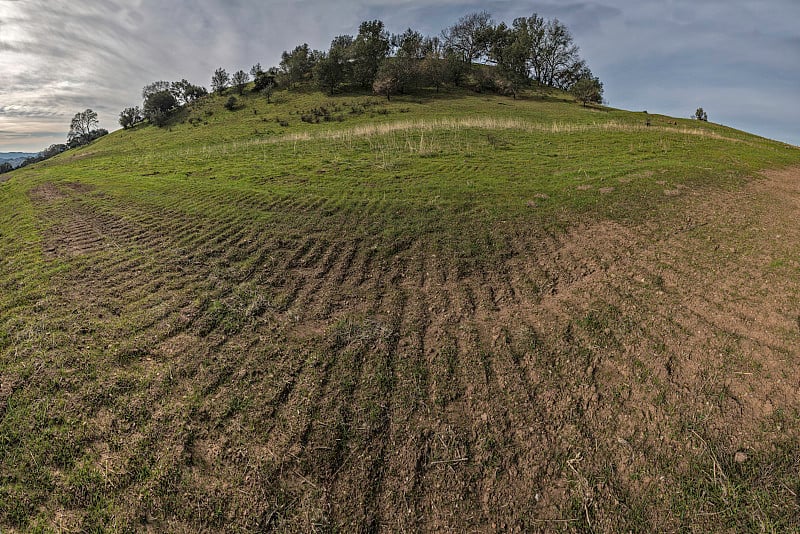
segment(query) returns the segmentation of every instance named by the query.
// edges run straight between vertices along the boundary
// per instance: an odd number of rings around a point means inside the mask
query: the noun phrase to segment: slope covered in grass
[[[203,99],[162,129],[147,126],[116,132],[86,147],[12,173],[0,187],[0,521],[3,529],[230,531],[465,530],[789,529],[798,527],[798,345],[800,341],[798,215],[800,151],[714,124],[601,108],[584,108],[553,94],[516,100],[451,92],[385,100],[367,96],[278,93],[274,103],[246,95],[236,111],[225,110],[222,96]]]

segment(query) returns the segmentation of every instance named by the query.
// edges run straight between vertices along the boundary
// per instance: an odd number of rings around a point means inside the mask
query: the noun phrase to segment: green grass
[[[603,361],[620,358],[668,416],[670,428],[685,438],[695,405],[670,395],[659,357],[625,360],[627,347],[641,343],[659,354],[668,350],[631,309],[648,302],[638,289],[622,296],[625,307],[602,296],[545,332],[549,315],[528,323],[520,310],[504,315],[511,286],[530,309],[575,273],[515,272],[537,261],[538,243],[597,220],[623,225],[672,224],[690,198],[743,189],[761,170],[800,164],[798,149],[713,124],[604,108],[585,108],[556,93],[516,100],[454,91],[394,98],[390,103],[370,95],[327,96],[314,92],[277,93],[272,104],[247,94],[235,112],[223,108],[226,97],[212,96],[184,111],[166,128],[139,126],[10,174],[0,191],[0,529],[13,531],[198,530],[277,528],[346,530],[355,524],[381,526],[380,509],[407,505],[381,487],[407,488],[417,517],[441,511],[439,528],[467,517],[489,529],[496,516],[486,516],[476,495],[489,473],[512,484],[525,459],[517,432],[540,424],[552,443],[569,439],[589,447],[598,428],[582,415],[589,405],[584,380],[604,389],[593,375]],[[615,520],[639,530],[661,510],[667,527],[692,529],[695,508],[714,514],[730,529],[795,529],[797,507],[780,501],[798,490],[793,440],[759,453],[745,467],[725,463],[725,490],[709,471],[708,449],[728,446],[706,437],[706,447],[689,455],[694,478],[665,464],[681,455],[642,448],[636,466],[648,476],[667,475],[674,485],[651,503],[620,474],[605,475],[602,464],[579,463],[571,450],[559,449],[534,482],[547,489],[547,476],[565,479],[561,519],[585,518],[601,531]],[[544,397],[570,422],[551,432],[537,406]],[[790,251],[761,265],[772,273],[797,278]],[[531,528],[543,528],[531,501],[509,515]],[[668,291],[664,276],[648,272],[642,291]],[[324,106],[331,120],[312,125],[301,119]],[[451,502],[425,501],[426,491],[465,503],[458,512]],[[607,400],[613,411],[629,408],[620,392]],[[701,401],[731,395],[709,387]],[[614,509],[613,500],[630,493],[626,508]],[[394,523],[414,531],[425,522]],[[702,416],[719,416],[712,405]]]
[[[454,216],[476,217],[491,222],[510,217],[530,217],[529,200],[549,216],[563,208],[621,217],[641,212],[641,201],[655,205],[666,201],[655,193],[681,185],[692,187],[735,185],[758,169],[795,162],[798,150],[708,123],[612,110],[584,108],[556,99],[511,100],[492,96],[453,95],[420,99],[397,99],[390,104],[373,97],[325,97],[315,94],[280,94],[276,99],[282,103],[269,105],[258,97],[243,98],[244,108],[230,112],[221,107],[225,97],[213,97],[196,105],[171,126],[161,129],[146,127],[113,135],[79,151],[67,153],[21,175],[35,173],[37,179],[70,180],[73,168],[82,182],[116,186],[107,193],[125,196],[129,201],[154,203],[185,194],[229,191],[232,196],[251,198],[251,204],[230,206],[253,217],[271,217],[260,208],[266,199],[296,198],[297,194],[330,202],[333,208],[374,204],[381,210],[401,206],[406,213],[387,219],[385,231],[415,229],[435,223],[434,233],[446,228]],[[323,103],[344,121],[309,125],[300,121],[300,115]],[[289,128],[277,125],[275,116],[289,121]],[[601,196],[599,188],[614,187],[612,194]],[[359,127],[372,126],[374,130],[359,136]],[[351,115],[350,109],[367,109],[362,115]],[[187,122],[195,117],[208,122],[197,125]],[[593,187],[587,191],[576,191],[580,185]],[[469,125],[451,128],[459,120]],[[652,173],[651,179],[636,177]]]

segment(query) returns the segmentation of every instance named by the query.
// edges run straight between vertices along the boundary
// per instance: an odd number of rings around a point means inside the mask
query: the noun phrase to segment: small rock
[[[734,459],[735,463],[741,464],[747,461],[749,457],[746,453],[740,451],[735,454]]]

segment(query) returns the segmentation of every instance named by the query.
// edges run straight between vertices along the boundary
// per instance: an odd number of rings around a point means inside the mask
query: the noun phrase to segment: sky
[[[153,81],[183,79],[208,87],[215,68],[247,71],[257,62],[266,67],[278,64],[281,52],[306,41],[312,48],[327,49],[333,36],[356,33],[361,20],[382,19],[393,34],[410,27],[433,36],[465,14],[487,9],[497,22],[537,13],[547,18],[557,18],[568,26],[593,72],[603,81],[609,106],[689,118],[699,106],[707,110],[708,120],[800,146],[800,0],[651,0],[547,1],[383,0],[0,0],[0,152],[37,150],[65,141],[72,115],[89,107],[99,113],[100,126],[115,131],[120,110],[141,103],[141,87]]]

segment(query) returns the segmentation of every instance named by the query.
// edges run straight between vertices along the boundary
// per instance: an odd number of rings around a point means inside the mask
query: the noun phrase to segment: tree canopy
[[[320,54],[310,49],[307,43],[298,46],[291,52],[283,51],[280,66],[281,74],[285,77],[287,85],[291,86],[311,79],[314,66]]]
[[[603,91],[603,85],[598,78],[589,76],[580,79],[571,86],[570,93],[577,99],[582,102],[585,108],[587,103],[602,103]]]
[[[86,109],[85,111],[77,113],[71,121],[70,128],[68,135],[68,141],[72,141],[75,139],[88,136],[92,131],[96,130],[99,124],[97,113],[90,109]]]
[[[265,70],[258,62],[248,72],[237,70],[232,76],[223,68],[216,69],[211,78],[211,91],[221,95],[231,86],[242,96],[248,83],[253,80],[253,93],[264,95],[269,102],[274,91],[311,83],[331,94],[344,90],[370,89],[389,98],[394,94],[413,91],[420,87],[433,87],[437,90],[446,85],[470,87],[477,91],[491,91],[515,97],[529,87],[551,87],[568,91],[583,104],[603,102],[603,85],[581,57],[569,29],[557,19],[547,19],[535,13],[528,17],[517,18],[509,25],[504,22],[495,23],[489,11],[479,11],[464,15],[437,36],[427,36],[411,28],[400,34],[389,35],[382,20],[361,21],[356,35],[341,35],[334,38],[327,51],[312,50],[306,42],[282,53],[279,65]],[[175,82],[157,81],[142,88],[143,108],[126,108],[120,113],[119,124],[128,129],[145,118],[155,125],[164,125],[172,111],[207,95],[208,90],[183,79]],[[97,123],[87,125],[84,111],[71,128],[70,136],[80,136]],[[706,121],[706,115],[696,115]]]
[[[213,74],[211,83],[212,91],[218,93],[222,93],[228,86],[230,82],[230,77],[227,72],[224,68],[218,68]]]
[[[242,95],[247,84],[250,80],[249,74],[242,70],[237,70],[239,71],[235,72],[231,79],[232,84],[236,89],[239,95]]]
[[[168,121],[170,115],[178,106],[178,102],[174,95],[169,90],[163,90],[149,95],[144,101],[143,114],[145,118],[149,120],[153,125],[162,126]]]
[[[138,106],[125,108],[120,114],[119,119],[119,123],[122,128],[125,129],[131,128],[144,120],[143,114],[141,110]]]

